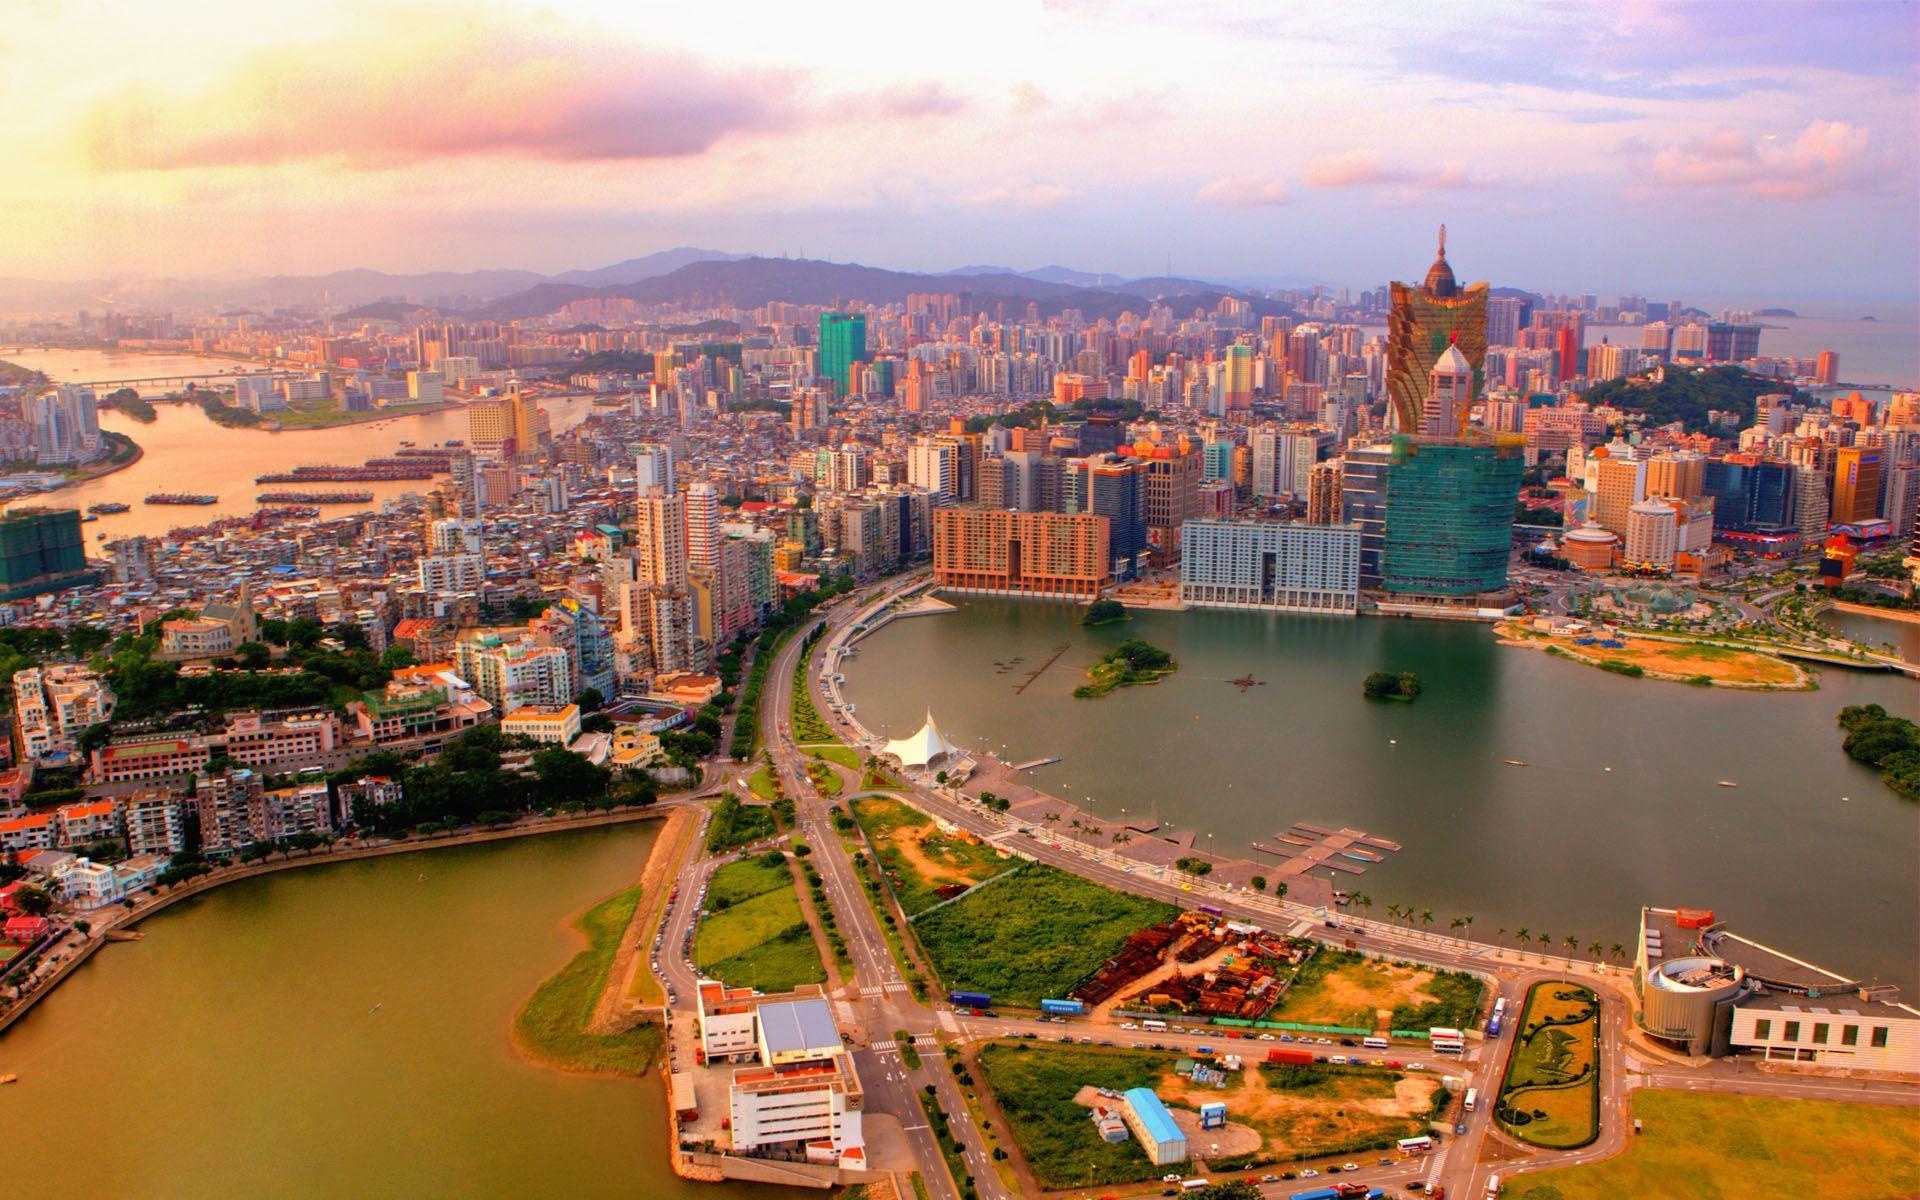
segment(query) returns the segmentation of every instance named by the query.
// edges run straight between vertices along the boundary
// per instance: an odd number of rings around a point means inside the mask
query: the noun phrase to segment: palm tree
[[[1456,916],[1450,920],[1450,930],[1458,930],[1464,928],[1465,922],[1463,918]]]
[[[1621,943],[1616,942],[1611,945],[1609,953],[1612,958],[1623,960],[1625,957],[1625,949]]]
[[[1520,949],[1523,951],[1530,938],[1530,929],[1527,927],[1519,927],[1516,931],[1516,936]]]
[[[1589,954],[1598,963],[1602,955],[1603,947],[1598,941],[1590,942],[1587,948]]]
[[[1542,948],[1541,953],[1544,961],[1547,948],[1551,946],[1552,942],[1550,936],[1543,932],[1537,936],[1537,940]]]
[[[1475,918],[1470,914],[1465,914],[1461,919],[1465,932],[1463,940],[1471,939],[1471,928]]]
[[[1567,957],[1571,958],[1579,950],[1580,942],[1576,936],[1569,935],[1563,939],[1562,943],[1567,949],[1568,953]]]
[[[1508,931],[1505,927],[1501,927],[1497,930],[1496,937],[1496,945],[1502,949],[1504,946],[1504,939]]]
[[[1419,920],[1425,925],[1430,926],[1434,920],[1434,916],[1431,909],[1422,909],[1419,915]]]
[[[1390,903],[1386,910],[1390,918],[1396,919],[1400,916],[1401,910],[1400,906],[1396,903]]]

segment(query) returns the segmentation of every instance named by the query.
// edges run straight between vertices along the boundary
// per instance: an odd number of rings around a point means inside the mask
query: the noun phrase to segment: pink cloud
[[[1195,198],[1201,202],[1240,208],[1272,207],[1287,203],[1290,198],[1289,189],[1280,177],[1254,178],[1224,177],[1209,182],[1198,190]]]
[[[267,164],[326,157],[382,167],[442,156],[505,154],[566,161],[669,158],[699,154],[729,135],[784,125],[797,81],[790,73],[741,74],[689,56],[565,31],[531,35],[522,29],[449,23],[388,36],[382,43],[356,38],[256,55],[200,95],[182,100],[132,88],[99,103],[82,122],[80,137],[91,162],[103,169],[168,169]]]
[[[1753,138],[1725,128],[1658,149],[1648,165],[1652,181],[1663,187],[1717,189],[1779,199],[1804,199],[1868,186],[1879,170],[1869,153],[1870,134],[1865,130],[1839,121],[1815,121],[1788,144],[1771,135]],[[1629,145],[1629,152],[1644,147]]]
[[[1462,164],[1448,163],[1435,168],[1420,170],[1385,165],[1373,151],[1356,150],[1337,154],[1320,156],[1310,161],[1302,176],[1308,187],[1331,189],[1394,186],[1413,194],[1443,191],[1487,189],[1496,186],[1492,181],[1472,176]]]
[[[1060,184],[1039,180],[1028,180],[1005,183],[977,191],[960,197],[959,202],[970,207],[999,208],[1049,209],[1059,206],[1074,195],[1072,189]]]

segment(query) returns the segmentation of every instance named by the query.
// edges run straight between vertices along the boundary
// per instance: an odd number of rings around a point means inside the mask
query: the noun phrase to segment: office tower
[[[671,447],[661,443],[642,443],[635,446],[636,462],[636,494],[642,497],[659,492],[671,492],[674,486],[674,461]]]
[[[1360,530],[1351,526],[1292,525],[1268,521],[1188,521],[1181,529],[1180,599],[1198,607],[1253,608],[1277,611],[1355,614],[1359,599]]]
[[[925,489],[934,495],[936,504],[945,504],[960,497],[959,476],[959,446],[949,438],[919,438],[907,448],[907,481],[912,486]]]
[[[932,510],[935,585],[945,589],[1033,595],[1093,598],[1110,582],[1113,557],[1109,545],[1109,521],[1092,513],[1027,513],[1002,510],[945,507]]]
[[[1472,395],[1481,391],[1479,374],[1486,350],[1488,285],[1480,282],[1461,290],[1445,257],[1445,228],[1441,228],[1438,254],[1423,283],[1418,289],[1399,282],[1391,284],[1392,306],[1389,316],[1387,391],[1400,431],[1410,433],[1420,429],[1431,369],[1450,345],[1455,346],[1474,372]]]
[[[1165,562],[1179,553],[1179,531],[1184,522],[1198,514],[1201,459],[1184,441],[1180,445],[1147,447],[1144,458],[1147,468],[1147,506],[1146,519],[1149,544],[1153,553]]]
[[[1742,362],[1759,356],[1762,329],[1758,324],[1711,322],[1705,328],[1704,358],[1711,362]]]
[[[1337,524],[1342,522],[1343,462],[1339,458],[1314,464],[1309,475],[1307,519],[1310,524],[1321,525]]]
[[[637,582],[642,585],[677,590],[685,589],[687,583],[686,502],[682,495],[655,493],[640,498],[637,504],[637,524],[634,542]]]
[[[1879,448],[1854,446],[1837,448],[1834,455],[1829,520],[1835,524],[1850,525],[1879,518],[1882,483],[1882,455]]]
[[[818,362],[816,375],[830,381],[837,396],[849,394],[852,384],[851,375],[852,363],[868,361],[865,314],[829,312],[820,315],[818,329]]]
[[[1829,481],[1826,469],[1816,463],[1797,462],[1793,464],[1793,506],[1794,522],[1801,533],[1811,536],[1822,536],[1828,531],[1830,508]]]
[[[1517,346],[1519,332],[1526,324],[1529,313],[1529,306],[1526,301],[1518,297],[1490,296],[1487,303],[1487,343],[1491,346]]]
[[[1498,591],[1506,586],[1513,508],[1525,464],[1519,446],[1484,443],[1424,442],[1402,436],[1392,442],[1386,474],[1385,523],[1380,562],[1381,588],[1389,593],[1449,600]],[[1354,469],[1349,453],[1348,474]]]
[[[1434,364],[1430,372],[1424,398],[1419,433],[1427,436],[1456,437],[1466,429],[1474,396],[1474,370],[1455,344],[1449,344]]]
[[[1696,452],[1672,452],[1658,455],[1647,461],[1645,490],[1648,495],[1693,499],[1702,496],[1705,490],[1706,457]]]
[[[1393,460],[1392,446],[1386,443],[1350,448],[1341,459],[1341,510],[1346,520],[1361,530],[1360,565],[1360,586],[1367,590],[1378,590],[1382,583],[1388,495],[1388,478]]]
[[[1231,480],[1234,443],[1224,440],[1210,440],[1205,445],[1202,452],[1202,475],[1204,480]]]
[[[1838,382],[1839,368],[1839,356],[1836,351],[1826,350],[1820,352],[1817,358],[1815,381],[1818,386],[1830,386]]]
[[[1589,379],[1596,382],[1622,378],[1630,374],[1638,359],[1638,353],[1625,345],[1616,344],[1604,339],[1600,345],[1588,348],[1587,353],[1586,374]]]
[[[1623,562],[1626,566],[1668,571],[1674,566],[1678,528],[1678,511],[1673,504],[1659,498],[1648,498],[1632,505],[1629,510],[1624,546]]]
[[[710,482],[698,479],[688,486],[685,496],[686,555],[689,565],[712,570],[720,566],[722,537],[718,493]]]
[[[1652,355],[1664,360],[1672,353],[1673,329],[1666,321],[1652,321],[1641,327],[1640,350],[1643,355]]]
[[[1884,470],[1883,477],[1881,514],[1888,523],[1890,535],[1897,539],[1909,538],[1920,530],[1920,465],[1893,466]]]
[[[1591,513],[1594,520],[1604,528],[1624,538],[1627,533],[1628,516],[1632,506],[1647,497],[1647,461],[1633,458],[1628,454],[1624,442],[1617,441],[1608,447],[1609,455],[1591,461],[1593,502]]]
[[[423,404],[444,402],[446,380],[440,371],[432,369],[423,369],[408,372],[407,377],[408,399],[414,403]]]
[[[1062,507],[1071,513],[1092,513],[1108,518],[1109,528],[1107,542],[1111,556],[1110,573],[1115,580],[1136,580],[1147,565],[1149,545],[1147,526],[1147,466],[1143,461],[1104,456],[1071,460],[1065,467]]]

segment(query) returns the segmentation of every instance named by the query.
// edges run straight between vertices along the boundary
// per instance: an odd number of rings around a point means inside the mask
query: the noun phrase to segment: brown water
[[[1087,631],[1071,604],[952,597],[957,613],[896,621],[867,640],[846,664],[847,692],[867,726],[900,737],[918,727],[929,705],[947,737],[1018,762],[1059,754],[1062,762],[1033,771],[1032,783],[1107,816],[1152,817],[1195,832],[1202,848],[1243,856],[1297,820],[1369,830],[1407,847],[1340,885],[1372,895],[1377,919],[1391,902],[1432,909],[1443,932],[1454,916],[1473,915],[1473,934],[1490,941],[1502,927],[1629,944],[1642,903],[1714,907],[1743,931],[1829,968],[1916,986],[1920,937],[1920,810],[1844,755],[1835,716],[1842,706],[1875,701],[1906,717],[1920,716],[1920,683],[1894,675],[1823,670],[1817,692],[1738,694],[1616,676],[1530,650],[1499,646],[1485,625],[1386,619],[1339,619],[1210,612],[1139,612],[1127,623]],[[1181,667],[1168,681],[1087,701],[1070,695],[1087,665],[1120,639],[1138,636],[1171,650]],[[1367,703],[1360,682],[1374,669],[1415,670],[1427,688],[1414,704]],[[1063,645],[1068,651],[1021,694],[1014,690]],[[1228,681],[1250,674],[1261,683],[1243,692]]]
[[[21,1082],[0,1090],[0,1124],[10,1139],[1,1188],[8,1196],[231,1197],[589,1197],[682,1200],[787,1194],[682,1183],[665,1164],[666,1122],[662,1081],[572,1076],[526,1062],[508,1044],[509,1019],[528,993],[580,948],[570,918],[637,879],[655,835],[650,823],[306,868],[235,883],[176,906],[143,924],[145,940],[105,948],[0,1040],[0,1071],[17,1072]]]
[[[271,490],[369,491],[375,497],[371,503],[322,506],[322,515],[342,515],[377,507],[381,501],[432,488],[428,481],[321,484],[255,484],[255,476],[308,464],[353,465],[393,451],[407,441],[423,448],[469,435],[466,413],[453,409],[314,430],[265,431],[221,426],[209,420],[195,404],[158,403],[156,420],[148,425],[111,409],[101,411],[101,427],[128,435],[143,448],[142,460],[121,471],[16,503],[86,506],[104,501],[130,504],[129,513],[104,515],[85,526],[90,552],[106,541],[135,534],[158,536],[173,528],[205,524],[215,518],[253,513],[257,493]],[[42,371],[55,380],[75,382],[229,370],[237,364],[230,360],[181,355],[148,355],[79,350],[0,352],[0,358]],[[556,434],[576,427],[592,412],[590,397],[542,400]],[[220,502],[209,506],[148,506],[141,499],[159,490],[217,494]]]

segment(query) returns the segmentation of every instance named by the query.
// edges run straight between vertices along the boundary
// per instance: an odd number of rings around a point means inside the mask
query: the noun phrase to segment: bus
[[[1424,1154],[1430,1152],[1435,1145],[1431,1136],[1421,1135],[1398,1140],[1397,1146],[1401,1154],[1409,1156]]]
[[[1391,1047],[1388,1038],[1376,1036],[1368,1036],[1363,1039],[1362,1044],[1366,1049],[1381,1050],[1386,1050]]]
[[[1464,1110],[1468,1112],[1476,1111],[1477,1103],[1477,1089],[1469,1088],[1466,1093],[1464,1098],[1463,1105]]]
[[[1223,915],[1223,911],[1220,907],[1210,904],[1201,904],[1197,906],[1198,911],[1213,916],[1219,916]]]
[[[1500,1035],[1507,1002],[1505,998],[1499,998],[1496,1002],[1487,1024],[1486,1035],[1489,1039],[1496,1038]]]
[[[1436,1053],[1447,1054],[1462,1054],[1464,1050],[1464,1036],[1460,1030],[1444,1027],[1431,1027],[1429,1031],[1430,1044]]]
[[[1164,1020],[1152,1019],[1141,1021],[1141,1027],[1144,1031],[1155,1032],[1164,1032],[1168,1029],[1168,1025]]]

